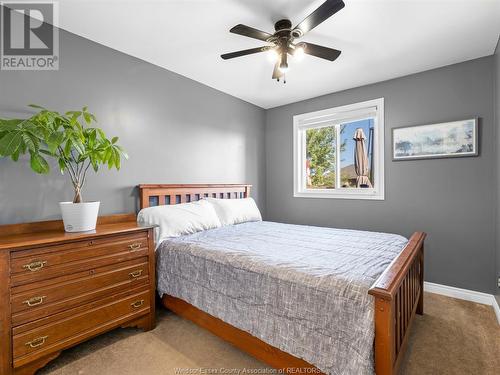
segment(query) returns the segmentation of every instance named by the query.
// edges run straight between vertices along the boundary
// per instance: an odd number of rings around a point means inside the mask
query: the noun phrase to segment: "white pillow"
[[[200,200],[195,202],[172,205],[166,205],[144,208],[138,213],[137,220],[139,224],[143,224],[150,225],[155,224],[159,226],[155,230],[155,240],[157,245],[166,238],[195,233],[201,231],[220,227],[221,223],[213,206],[208,201]]]
[[[255,202],[252,198],[232,199],[204,198],[214,206],[215,210],[222,225],[229,225],[253,221],[262,221],[262,216]]]

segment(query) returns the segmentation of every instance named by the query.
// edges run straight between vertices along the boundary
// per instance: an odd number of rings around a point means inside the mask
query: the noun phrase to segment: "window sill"
[[[385,200],[384,192],[378,192],[372,189],[368,189],[366,192],[365,189],[352,189],[352,191],[317,190],[318,191],[294,191],[294,197],[307,198],[316,198],[339,199],[364,200]]]

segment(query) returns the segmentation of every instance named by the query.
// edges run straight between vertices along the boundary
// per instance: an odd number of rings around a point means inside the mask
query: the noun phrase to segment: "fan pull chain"
[[[287,75],[283,74],[283,84],[286,84],[286,76]],[[277,82],[280,82],[280,77],[278,77],[276,78]]]

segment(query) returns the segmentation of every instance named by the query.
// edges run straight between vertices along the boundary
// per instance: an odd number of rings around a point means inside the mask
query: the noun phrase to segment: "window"
[[[384,99],[380,99],[294,116],[294,197],[303,197],[334,198],[353,199],[384,199],[384,108]]]

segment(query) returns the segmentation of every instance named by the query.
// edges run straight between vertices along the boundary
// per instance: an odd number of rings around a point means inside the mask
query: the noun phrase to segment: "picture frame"
[[[393,161],[447,158],[466,157],[479,156],[479,146],[478,117],[474,117],[461,120],[439,123],[400,127],[392,129],[392,155]]]

